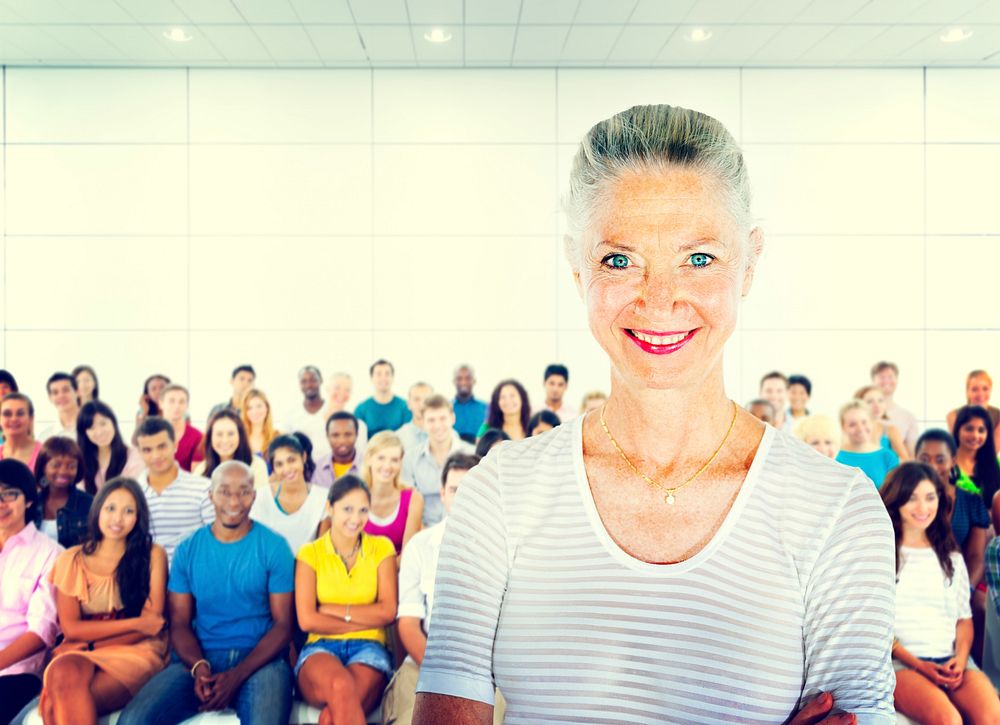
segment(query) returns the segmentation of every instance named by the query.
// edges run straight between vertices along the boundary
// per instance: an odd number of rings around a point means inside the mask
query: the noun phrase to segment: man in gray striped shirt
[[[154,542],[164,547],[169,561],[180,541],[197,529],[214,521],[215,511],[209,495],[210,481],[206,478],[182,470],[175,460],[176,443],[172,424],[162,418],[151,417],[144,420],[137,430],[137,443],[147,469],[136,478],[149,506],[151,532]]]

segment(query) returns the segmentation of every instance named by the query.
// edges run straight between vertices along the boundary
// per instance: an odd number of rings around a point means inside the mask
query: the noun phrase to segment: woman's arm
[[[899,429],[895,426],[885,422],[886,431],[892,449],[897,455],[901,463],[911,459],[911,455],[905,444],[903,437]]]
[[[414,489],[412,494],[406,523],[401,546],[401,551],[415,534],[421,530],[424,507],[424,499],[420,492]]]
[[[963,557],[969,574],[970,586],[974,589],[983,579],[985,566],[984,561],[985,550],[987,543],[987,529],[973,526],[970,530],[963,553]]]
[[[312,567],[301,561],[296,561],[295,584],[296,610],[300,628],[304,631],[315,634],[343,634],[386,626],[394,621],[396,612],[396,569],[394,556],[388,556],[378,566],[378,598],[374,604],[350,606],[351,622],[344,622],[348,605],[334,604],[318,605],[316,595],[316,575]]]

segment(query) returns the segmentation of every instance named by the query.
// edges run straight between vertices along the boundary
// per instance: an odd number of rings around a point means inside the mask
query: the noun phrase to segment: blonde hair
[[[662,104],[634,106],[598,123],[586,133],[574,158],[570,175],[568,195],[563,199],[570,231],[565,238],[565,252],[572,268],[578,270],[581,262],[580,246],[583,237],[593,224],[595,215],[604,202],[610,184],[628,174],[665,170],[672,167],[686,167],[705,173],[719,183],[735,221],[748,231],[752,225],[750,183],[741,148],[721,122],[705,114],[684,108]]]
[[[595,391],[597,390],[588,392],[583,396],[580,410],[583,411],[587,408],[587,404],[592,400],[598,400],[607,401],[608,397],[603,391]]]
[[[864,402],[864,398],[869,392],[874,390],[882,394],[882,389],[875,385],[866,385],[856,391],[853,399]],[[887,409],[878,423],[889,420]],[[873,417],[873,422],[877,422],[874,419]]]
[[[375,455],[380,452],[392,448],[399,448],[401,453],[405,452],[400,438],[393,431],[381,431],[370,438],[366,446],[361,469],[361,477],[369,488],[373,488],[373,479],[371,471],[372,461]],[[401,488],[401,466],[393,481],[393,486],[396,490]]]
[[[265,404],[266,414],[262,426],[262,451],[266,454],[272,441],[281,434],[274,428],[271,405],[264,392],[258,389],[250,389],[243,397],[241,408],[241,419],[247,434],[248,444],[253,432],[253,425],[249,419],[248,414],[249,402],[254,398],[258,398]]]
[[[992,389],[993,383],[990,375],[984,370],[978,369],[970,372],[967,377],[967,386],[975,379],[980,378],[985,379]]]
[[[846,413],[855,409],[863,411],[871,420],[871,412],[868,406],[861,399],[853,399],[841,407],[839,411],[839,419],[842,427]]]
[[[808,443],[811,438],[826,436],[830,438],[839,449],[841,430],[836,421],[828,416],[817,414],[812,414],[798,421],[794,426],[792,432],[793,436],[804,442]]]

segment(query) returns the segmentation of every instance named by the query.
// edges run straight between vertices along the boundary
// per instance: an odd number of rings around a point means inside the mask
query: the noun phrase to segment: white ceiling
[[[260,67],[346,67],[693,66],[1000,66],[1000,0],[0,0],[0,65]],[[949,45],[938,37],[955,24],[974,32],[968,40]],[[443,27],[454,36],[447,44],[431,44],[422,37],[431,27]],[[166,40],[163,31],[175,26],[184,27],[194,38],[185,44]],[[709,41],[693,44],[685,35],[696,26],[712,31]]]

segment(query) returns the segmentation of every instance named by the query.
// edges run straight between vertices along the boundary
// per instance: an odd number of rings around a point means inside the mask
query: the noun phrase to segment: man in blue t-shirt
[[[453,403],[455,422],[453,427],[462,439],[469,443],[475,444],[478,432],[486,418],[488,404],[474,397],[473,390],[476,380],[474,370],[470,365],[462,364],[455,369],[454,382],[456,393]]]
[[[394,366],[386,359],[378,359],[370,368],[370,374],[375,394],[359,404],[355,410],[355,416],[366,423],[369,438],[384,430],[395,431],[413,418],[405,400],[392,394],[392,388],[394,377]]]
[[[288,723],[292,702],[292,674],[286,659],[293,623],[294,558],[285,540],[265,526],[248,518],[255,496],[251,469],[240,461],[227,461],[214,470],[210,491],[217,515],[213,524],[200,528],[180,543],[174,555],[168,582],[171,642],[174,652],[173,663],[151,679],[135,696],[119,717],[119,725],[163,725],[178,723],[200,712],[233,708],[242,723]]]

